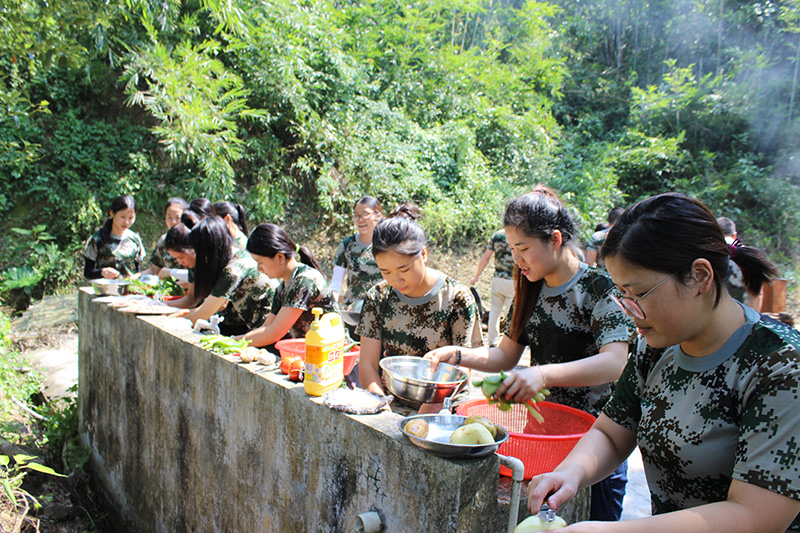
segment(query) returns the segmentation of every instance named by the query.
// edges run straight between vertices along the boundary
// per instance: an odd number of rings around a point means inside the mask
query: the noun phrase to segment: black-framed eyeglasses
[[[623,297],[619,298],[612,294],[611,297],[622,309],[626,313],[638,319],[642,320],[646,319],[646,315],[644,311],[641,307],[638,302],[647,296],[668,280],[677,274],[680,270],[671,274],[644,294],[638,298]]]

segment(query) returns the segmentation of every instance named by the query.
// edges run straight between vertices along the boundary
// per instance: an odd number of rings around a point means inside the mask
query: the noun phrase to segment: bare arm
[[[240,337],[251,341],[252,345],[258,347],[266,346],[274,343],[283,338],[289,331],[303,313],[302,309],[287,307],[282,307],[279,311],[277,315],[270,313],[261,327],[252,330]]]
[[[435,349],[426,354],[425,358],[431,360],[435,368],[441,362],[455,365],[457,361],[457,355],[460,350],[462,355],[461,366],[486,372],[497,372],[501,370],[511,370],[516,366],[524,350],[523,346],[503,336],[500,343],[497,347],[487,348],[483,346],[474,348],[466,348],[454,346],[448,346]]]
[[[187,287],[185,296],[181,298],[174,300],[166,301],[167,305],[178,308],[183,309],[189,309],[195,307],[197,303],[198,299],[194,293],[194,284],[192,283]]]
[[[213,315],[223,308],[227,303],[227,299],[220,297],[208,296],[200,306],[191,310],[183,316],[188,319],[194,324],[200,319],[208,320]]]
[[[475,275],[470,281],[470,287],[476,284],[482,273],[488,264],[494,252],[490,249],[487,249],[483,256],[481,258]]]
[[[361,385],[364,389],[381,395],[385,394],[379,372],[379,364],[382,347],[382,341],[375,339],[366,337],[362,337],[361,342],[359,366],[359,376]]]

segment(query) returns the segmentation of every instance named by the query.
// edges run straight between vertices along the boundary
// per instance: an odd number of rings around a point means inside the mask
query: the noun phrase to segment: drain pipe
[[[524,464],[520,459],[513,457],[497,454],[502,465],[508,467],[512,472],[512,483],[510,503],[508,527],[507,532],[512,533],[516,527],[518,518],[521,487],[524,474]]]
[[[378,512],[374,511],[358,514],[356,527],[352,531],[352,533],[377,533],[381,531],[383,527],[382,520]]]

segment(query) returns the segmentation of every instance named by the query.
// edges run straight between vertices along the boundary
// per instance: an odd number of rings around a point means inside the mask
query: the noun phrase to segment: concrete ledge
[[[382,516],[385,531],[474,532],[507,531],[508,504],[498,503],[498,457],[453,461],[436,457],[408,443],[396,427],[401,415],[393,412],[364,416],[352,416],[330,410],[319,399],[307,396],[302,385],[289,382],[283,375],[255,364],[245,365],[196,347],[197,335],[185,327],[175,329],[177,321],[163,317],[138,317],[92,302],[93,293],[81,289],[79,302],[80,356],[79,403],[81,427],[92,453],[92,464],[105,491],[136,531],[208,531],[325,532],[352,531],[360,513],[373,510]],[[586,490],[562,514],[575,521],[589,514]]]

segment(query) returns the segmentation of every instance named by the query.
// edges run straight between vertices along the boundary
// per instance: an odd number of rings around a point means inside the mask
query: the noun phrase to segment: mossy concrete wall
[[[277,371],[263,371],[264,366],[237,363],[238,358],[219,356],[196,346],[197,335],[179,321],[159,316],[139,317],[96,303],[88,290],[80,291],[79,404],[82,433],[92,452],[92,465],[102,488],[134,530],[145,532],[215,531],[314,532],[352,532],[360,512],[378,511],[388,532],[486,532],[507,530],[508,504],[498,503],[498,457],[467,460],[447,460],[429,454],[407,442],[396,426],[402,415],[392,412],[357,417],[332,411]],[[586,516],[586,494],[561,513],[574,520]]]

